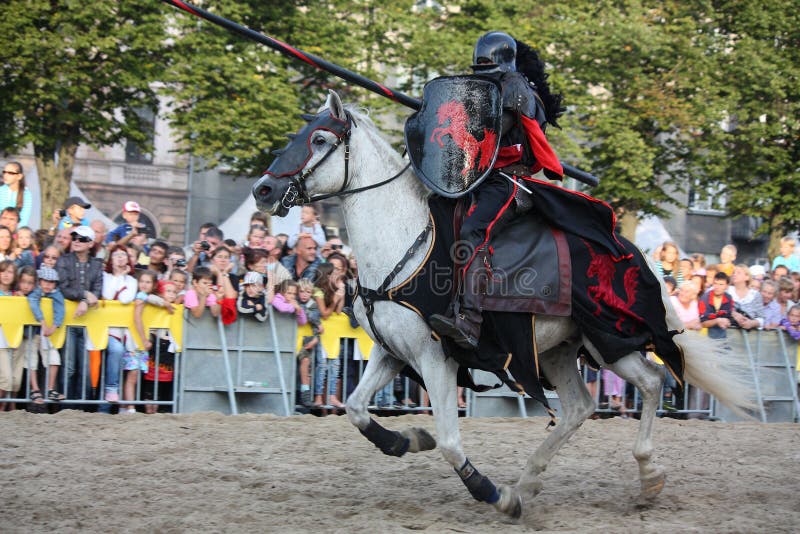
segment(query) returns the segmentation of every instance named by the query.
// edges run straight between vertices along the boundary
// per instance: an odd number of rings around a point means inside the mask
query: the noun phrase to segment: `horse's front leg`
[[[370,400],[376,392],[394,378],[405,364],[396,359],[379,346],[375,344],[370,354],[370,358],[364,373],[357,387],[347,400],[347,415],[352,424],[357,427],[362,434],[385,454],[393,456],[401,456],[408,452],[414,453],[435,448],[436,444],[435,440],[425,429],[414,427],[398,432],[386,429],[371,417],[367,408]]]
[[[522,501],[516,489],[508,486],[496,487],[489,478],[481,474],[471,463],[465,455],[462,448],[458,424],[457,389],[456,380],[458,365],[453,359],[446,359],[437,343],[436,348],[419,354],[417,361],[428,392],[435,419],[438,445],[446,461],[451,464],[472,496],[477,500],[491,504],[500,511],[516,518],[521,515]]]

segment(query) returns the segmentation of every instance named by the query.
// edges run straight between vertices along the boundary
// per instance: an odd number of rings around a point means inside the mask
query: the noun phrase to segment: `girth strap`
[[[357,289],[358,295],[364,304],[368,321],[376,341],[383,349],[391,353],[393,352],[388,346],[383,338],[378,331],[373,319],[374,307],[374,303],[378,301],[388,301],[392,300],[390,294],[391,285],[410,259],[418,252],[420,248],[426,241],[433,228],[433,219],[430,215],[428,223],[418,236],[402,258],[377,289],[372,289],[364,288],[357,279]]]

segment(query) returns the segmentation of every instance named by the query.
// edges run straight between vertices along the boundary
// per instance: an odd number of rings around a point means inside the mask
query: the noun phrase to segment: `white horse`
[[[420,316],[404,306],[381,300],[374,304],[373,322],[369,321],[360,298],[355,305],[356,317],[374,340],[382,340],[387,348],[376,342],[361,382],[347,401],[347,414],[351,422],[386,454],[396,455],[433,449],[437,443],[446,461],[455,469],[473,496],[516,518],[521,514],[523,498],[532,498],[543,489],[540,476],[559,449],[596,408],[580,376],[576,363],[576,351],[583,344],[599,364],[606,365],[603,357],[580,332],[580,327],[569,317],[537,316],[535,332],[541,370],[559,394],[563,412],[560,421],[530,457],[516,485],[496,486],[472,466],[462,449],[458,425],[456,376],[457,362],[446,358],[440,342],[433,340],[430,328]],[[292,205],[326,196],[340,196],[350,243],[358,259],[360,284],[367,288],[376,288],[400,263],[429,220],[427,197],[431,194],[409,168],[406,161],[382,137],[369,118],[353,109],[345,110],[338,95],[332,90],[323,109],[316,117],[305,116],[309,122],[252,189],[258,203],[266,211],[283,216]],[[685,380],[708,392],[741,414],[754,408],[753,395],[742,372],[726,359],[719,346],[695,333],[681,333],[674,339],[685,355]],[[653,461],[652,432],[663,381],[664,369],[634,352],[606,366],[639,389],[643,400],[640,425],[633,453],[639,465],[642,500],[659,494],[665,481],[664,470]],[[422,428],[410,428],[397,433],[387,430],[370,417],[367,406],[374,393],[390,381],[407,363],[424,379],[434,413],[437,442]],[[412,275],[423,260],[424,252],[413,255],[398,272],[395,280],[402,281]],[[662,285],[669,329],[682,330],[682,324],[671,306]]]

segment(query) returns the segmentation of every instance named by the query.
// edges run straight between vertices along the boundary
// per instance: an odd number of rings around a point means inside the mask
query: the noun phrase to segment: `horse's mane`
[[[354,128],[362,128],[371,131],[370,137],[376,145],[376,148],[383,149],[397,157],[403,165],[404,156],[399,153],[392,145],[385,135],[375,124],[370,115],[370,110],[353,104],[345,104],[344,108],[352,116],[354,123]],[[418,178],[413,181],[417,194],[423,198],[427,197],[432,193]]]
[[[545,116],[547,121],[558,128],[557,120],[563,113],[567,109],[561,106],[563,97],[560,93],[556,94],[551,93],[547,79],[550,75],[545,72],[545,63],[540,58],[537,51],[528,45],[520,41],[515,39],[517,47],[516,60],[516,70],[526,76],[536,87],[536,89],[544,105]]]

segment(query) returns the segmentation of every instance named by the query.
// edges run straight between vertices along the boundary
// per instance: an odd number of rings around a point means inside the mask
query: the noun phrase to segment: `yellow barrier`
[[[122,304],[116,301],[99,301],[98,306],[91,309],[80,318],[73,318],[77,303],[65,300],[65,322],[50,338],[54,347],[61,348],[65,342],[66,326],[86,327],[88,337],[95,349],[100,350],[107,348],[109,327],[121,327],[129,329],[138,347],[144,349],[135,328],[134,323],[134,304]],[[10,347],[15,348],[22,342],[24,326],[29,325],[39,325],[31,311],[26,298],[22,297],[0,297],[0,325]],[[157,328],[168,328],[180,352],[183,332],[183,305],[176,305],[174,313],[170,314],[162,308],[146,304],[142,318],[145,330]],[[52,324],[52,300],[44,297],[41,301],[41,308],[47,323]]]
[[[349,317],[343,313],[336,313],[330,315],[328,319],[322,320],[323,332],[320,336],[320,341],[327,354],[328,359],[334,359],[338,357],[340,346],[340,338],[352,338],[356,339],[364,359],[367,360],[374,343],[362,328],[352,328],[349,321]],[[313,334],[310,325],[306,324],[298,327],[297,332],[297,352],[302,348],[302,338]]]

